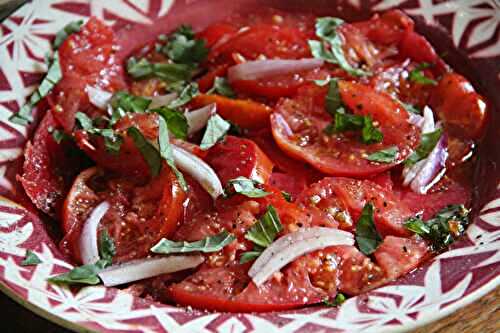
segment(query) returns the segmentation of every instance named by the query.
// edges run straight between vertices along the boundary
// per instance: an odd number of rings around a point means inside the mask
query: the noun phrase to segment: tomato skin
[[[471,84],[461,75],[454,73],[447,73],[441,79],[437,87],[433,92],[430,99],[430,104],[433,109],[444,122],[448,130],[455,136],[465,139],[478,139],[483,135],[487,121],[487,105],[484,99],[478,94],[475,91]]]
[[[206,92],[212,88],[216,77],[225,77],[226,75],[227,69],[229,68],[229,64],[223,64],[217,66],[204,75],[199,79],[197,81],[199,88],[200,91],[205,93]]]
[[[406,32],[411,32],[414,28],[414,21],[400,10],[391,10],[381,14],[380,16],[377,14],[369,20],[355,23],[352,24],[360,30],[371,40],[377,43],[388,45],[398,43],[403,37]]]
[[[227,136],[223,141],[218,143],[210,149],[205,160],[214,168],[224,186],[230,180],[241,176],[252,179],[264,184],[268,182],[270,176],[273,168],[273,164],[260,148],[252,140],[231,136]]]
[[[206,42],[206,46],[211,49],[217,46],[218,43],[224,42],[224,39],[228,39],[235,35],[238,31],[237,27],[229,23],[222,22],[220,23],[216,23],[211,25],[198,34],[197,38],[204,39]]]

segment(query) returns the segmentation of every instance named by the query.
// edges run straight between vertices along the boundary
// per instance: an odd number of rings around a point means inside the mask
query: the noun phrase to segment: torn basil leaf
[[[147,59],[143,58],[138,61],[138,60],[132,57],[127,61],[127,72],[133,79],[144,79],[150,77],[157,77],[169,83],[185,82],[191,79],[193,72],[192,66],[183,64],[165,63],[150,63]]]
[[[292,202],[292,195],[289,193],[285,191],[281,191],[281,193],[284,199],[288,202]]]
[[[111,106],[115,109],[120,109],[127,113],[145,113],[151,103],[151,99],[139,96],[135,96],[124,91],[119,91],[112,96],[111,102]]]
[[[419,161],[425,159],[429,155],[436,145],[441,137],[443,130],[441,127],[432,132],[422,134],[421,141],[419,145],[415,151],[411,154],[405,162],[405,166],[409,166],[413,165]]]
[[[152,144],[147,141],[147,140],[140,131],[140,130],[135,127],[131,127],[127,129],[127,134],[133,139],[134,143],[137,148],[141,153],[144,159],[150,167],[151,175],[154,177],[159,175],[161,168],[161,158],[160,154]]]
[[[65,40],[72,34],[80,31],[81,27],[83,24],[83,20],[77,20],[79,21],[75,21],[71,22],[64,27],[59,31],[57,33],[54,40],[53,45],[53,49],[56,50],[60,47]]]
[[[99,260],[94,264],[89,264],[73,268],[73,269],[68,272],[48,278],[47,281],[51,283],[60,284],[77,284],[96,285],[100,283],[100,278],[99,280],[98,274],[102,269],[106,268],[109,264],[106,260]]]
[[[265,191],[260,188],[262,184],[254,180],[241,176],[234,179],[228,180],[228,189],[225,193],[238,193],[251,198],[260,198],[269,195],[270,193]]]
[[[366,157],[367,160],[376,162],[385,163],[393,163],[397,158],[399,151],[398,147],[396,146],[391,146],[391,147],[377,151],[371,154]]]
[[[42,263],[42,261],[33,251],[29,250],[27,250],[26,253],[24,260],[21,262],[21,266],[25,266],[36,265]]]
[[[330,307],[335,307],[339,306],[347,300],[345,299],[347,299],[345,295],[339,292],[333,300],[331,300],[327,298],[323,300],[323,305]]]
[[[206,46],[205,40],[195,38],[195,34],[190,26],[183,25],[179,28],[167,38],[167,44],[162,48],[162,52],[166,55],[173,61],[176,63],[191,64],[196,64],[205,60],[208,54],[209,50]]]
[[[172,241],[164,238],[151,248],[152,253],[163,254],[182,253],[197,252],[210,253],[219,251],[234,241],[237,238],[232,234],[226,231],[223,231],[213,236],[209,236],[201,240],[193,242],[180,241],[178,242]]]
[[[100,233],[99,238],[99,242],[98,246],[100,258],[105,261],[106,261],[110,266],[112,262],[112,258],[116,255],[116,248],[115,244],[113,240],[110,236],[107,230],[104,230]]]
[[[78,112],[74,115],[77,121],[84,131],[88,132],[90,134],[94,135],[103,136],[105,145],[107,151],[111,153],[118,153],[123,142],[122,137],[114,132],[112,128],[99,128],[94,125],[94,121],[98,121],[101,119],[97,118],[94,120],[90,119],[87,115],[81,112]]]
[[[229,130],[231,126],[230,124],[217,114],[215,114],[208,120],[207,127],[201,142],[200,147],[203,150],[207,150],[213,146],[218,142],[223,139]]]
[[[188,123],[186,118],[184,114],[179,111],[174,110],[168,107],[161,107],[156,109],[151,110],[151,111],[159,114],[166,122],[168,126],[168,130],[177,138],[184,140],[186,140],[188,133]]]
[[[266,212],[248,231],[245,235],[245,238],[251,241],[255,244],[264,248],[270,245],[275,239],[279,232],[283,230],[283,227],[281,223],[278,215],[275,209],[272,205],[269,205]]]
[[[431,67],[431,64],[427,63],[423,63],[419,64],[414,70],[410,71],[409,76],[410,81],[420,84],[425,85],[437,85],[437,81],[434,80],[425,76],[424,69]]]
[[[383,134],[382,133],[378,128],[374,127],[371,117],[368,114],[367,116],[363,116],[363,126],[361,130],[361,141],[366,144],[370,144],[382,142],[383,138]]]
[[[180,92],[179,96],[171,102],[169,103],[168,107],[174,109],[184,105],[191,101],[195,96],[199,94],[198,83],[197,85],[196,81],[185,86]]]
[[[242,264],[252,261],[258,258],[262,253],[264,249],[258,246],[254,245],[254,247],[252,251],[248,251],[241,254],[240,258],[239,263]]]
[[[49,131],[52,135],[53,138],[56,143],[60,144],[62,141],[67,140],[72,140],[72,137],[63,131],[56,129],[51,129],[53,130]]]
[[[341,96],[339,91],[338,80],[336,79],[330,79],[327,94],[325,98],[325,103],[327,111],[332,115],[335,115],[336,111],[343,106]]]
[[[161,158],[163,158],[174,173],[182,189],[186,192],[188,191],[188,187],[184,177],[182,173],[176,167],[172,148],[169,139],[169,129],[167,120],[163,117],[159,117],[159,127],[158,142],[160,153]]]
[[[367,255],[372,254],[382,242],[382,239],[375,226],[374,219],[374,206],[370,203],[366,203],[362,211],[361,215],[356,226],[356,241],[361,252]]]
[[[207,94],[216,94],[224,96],[230,98],[234,98],[236,97],[236,93],[234,92],[227,79],[223,77],[215,77],[213,86],[209,91],[208,89]]]
[[[366,144],[378,143],[383,140],[383,135],[381,131],[373,125],[373,121],[369,115],[364,116],[346,113],[344,107],[339,107],[334,113],[334,122],[325,128],[325,133],[330,135],[334,133],[338,133],[346,131],[354,131],[361,130],[360,141]]]

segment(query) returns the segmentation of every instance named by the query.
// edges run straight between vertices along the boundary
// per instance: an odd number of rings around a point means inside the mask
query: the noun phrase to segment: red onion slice
[[[151,103],[148,108],[149,109],[153,109],[168,105],[171,102],[176,98],[177,98],[177,94],[175,93],[169,93],[171,94],[153,96],[151,97],[145,97],[151,99]]]
[[[204,257],[200,255],[174,255],[170,256],[164,257],[147,258],[130,261],[125,263],[111,266],[100,272],[98,275],[106,287],[116,286],[160,275],[184,270],[196,267],[204,261]]]
[[[101,220],[109,209],[110,207],[109,202],[103,201],[98,205],[94,208],[89,217],[85,222],[80,236],[79,243],[79,247],[83,264],[92,264],[100,259],[99,255],[98,244],[98,235],[97,235],[99,224]]]
[[[272,275],[283,267],[297,258],[310,252],[332,246],[343,245],[354,245],[354,240],[353,235],[348,232],[336,229],[321,227],[314,227],[310,228],[304,228],[279,238],[268,247],[264,251],[253,264],[248,273],[256,285],[259,286],[269,279]]]
[[[185,116],[187,120],[188,126],[188,135],[191,135],[197,132],[206,126],[208,121],[212,115],[216,113],[216,104],[214,103],[195,110],[185,112]]]
[[[322,66],[324,62],[322,59],[310,58],[303,58],[305,59],[293,60],[282,60],[278,59],[264,60],[249,61],[239,64],[233,66],[228,69],[228,79],[230,83],[238,80],[253,80],[282,74],[295,73],[299,71],[313,69]]]
[[[434,119],[433,111],[427,106],[425,106],[423,110],[423,121],[421,127],[422,133],[427,133],[432,132],[436,129],[436,125]]]
[[[87,85],[85,89],[87,93],[90,103],[100,109],[105,110],[110,102],[113,95],[112,93],[105,91],[99,89],[89,85]]]

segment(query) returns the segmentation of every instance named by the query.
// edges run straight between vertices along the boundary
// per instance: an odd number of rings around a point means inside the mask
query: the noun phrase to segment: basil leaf
[[[215,77],[213,86],[209,91],[208,89],[207,94],[214,94],[214,93],[230,98],[234,98],[236,97],[236,93],[234,92],[227,79],[223,77]]]
[[[337,64],[345,71],[354,76],[362,76],[369,75],[370,73],[361,69],[352,67],[346,58],[342,46],[342,41],[336,29],[345,22],[339,18],[329,17],[325,17],[316,19],[316,36],[320,38],[320,41],[309,40],[309,45],[312,54],[315,58],[319,58],[331,63]],[[325,42],[329,47],[329,49],[325,49]]]
[[[32,251],[27,249],[26,254],[24,259],[21,263],[22,266],[26,266],[35,265],[42,263],[42,260]]]
[[[110,266],[112,262],[112,258],[116,255],[116,249],[115,244],[113,240],[109,235],[108,231],[107,230],[103,230],[100,234],[99,239],[99,247],[98,245],[99,250],[100,258],[105,261],[106,261]]]
[[[73,268],[71,271],[58,275],[49,278],[47,281],[51,283],[62,284],[79,284],[96,285],[100,283],[100,280],[98,276],[98,273],[110,264],[104,260],[99,260],[94,264],[89,264]]]
[[[197,252],[210,253],[219,251],[227,245],[233,242],[237,238],[232,234],[231,234],[226,231],[223,231],[213,236],[209,236],[201,240],[193,242],[180,241],[180,242],[171,241],[164,238],[151,248],[152,253],[163,254],[182,253]]]
[[[425,69],[431,67],[431,64],[427,63],[421,63],[413,70],[409,73],[409,77],[410,81],[418,83],[424,85],[437,85],[437,81],[434,80],[430,78],[426,77],[423,71]]]
[[[265,191],[257,186],[262,186],[262,184],[254,180],[245,177],[241,176],[234,179],[228,180],[228,186],[233,188],[229,192],[233,191],[240,194],[253,198],[260,198],[269,195],[270,193]]]
[[[183,88],[178,97],[171,102],[169,103],[168,107],[174,109],[184,105],[191,101],[195,96],[199,94],[198,84],[194,82],[187,85]]]
[[[59,55],[56,51],[52,60],[48,60],[48,71],[44,78],[38,87],[31,96],[28,102],[24,105],[21,108],[18,112],[10,116],[9,119],[11,122],[22,125],[26,125],[32,122],[33,120],[31,113],[33,109],[38,103],[42,99],[49,94],[49,93],[54,87],[62,78],[62,72],[60,66],[59,59]]]
[[[418,108],[411,104],[407,103],[405,103],[401,102],[401,103],[407,112],[420,115],[422,114],[422,111],[418,109]]]
[[[230,127],[227,133],[227,134],[235,136],[239,136],[243,135],[243,129],[238,125],[228,120],[226,120],[230,125]]]
[[[333,300],[333,301],[327,298],[323,300],[323,305],[330,307],[336,307],[340,305],[345,302],[346,298],[346,297],[344,294],[340,293],[338,293],[334,299]]]
[[[292,202],[292,198],[291,194],[285,191],[281,191],[281,193],[284,199],[288,202]]]
[[[182,26],[169,36],[167,45],[162,48],[162,52],[168,56],[173,61],[177,63],[194,64],[204,61],[208,54],[209,50],[206,46],[205,40],[199,39],[195,39],[195,34],[190,26]]]
[[[124,91],[121,91],[114,94],[111,100],[111,106],[115,109],[120,109],[124,111],[122,112],[129,113],[145,113],[151,103],[151,100],[147,98],[139,96],[135,96]]]
[[[164,63],[150,63],[147,59],[143,58],[138,61],[132,57],[127,61],[127,72],[135,79],[144,79],[150,77],[157,77],[169,83],[185,82],[191,79],[193,72],[193,67],[184,64]]]
[[[335,115],[336,111],[343,106],[342,101],[339,90],[338,81],[337,79],[330,79],[329,84],[328,91],[325,99],[325,103],[327,111],[332,115]]]
[[[226,134],[231,126],[230,124],[217,114],[215,114],[208,120],[207,127],[201,142],[200,147],[203,150],[207,150],[213,146],[218,142],[223,139]]]
[[[103,137],[107,151],[114,153],[119,152],[121,145],[123,141],[122,137],[116,134],[111,128],[106,128],[102,129],[94,126],[94,121],[85,114],[81,112],[77,112],[75,115],[76,119],[84,131],[85,131],[93,135],[98,135]],[[96,122],[100,119],[96,118]]]
[[[371,203],[367,203],[364,207],[361,214],[356,226],[356,241],[359,247],[360,251],[366,255],[372,254],[382,242],[382,239],[375,226],[373,214],[374,208]]]
[[[72,140],[72,137],[63,131],[57,129],[53,129],[51,132],[53,138],[56,143],[60,144],[62,141],[67,140]]]
[[[391,163],[395,161],[399,152],[399,151],[397,146],[393,146],[388,148],[380,150],[371,154],[366,157],[366,159],[371,161],[385,163]]]
[[[79,21],[74,21],[66,25],[64,28],[57,32],[53,44],[53,48],[56,50],[60,47],[65,40],[72,34],[80,31],[81,27],[83,24],[83,20],[77,20]]]
[[[266,212],[259,220],[259,221],[252,226],[245,235],[245,238],[251,241],[257,245],[265,248],[271,244],[274,240],[279,232],[283,230],[283,226],[282,225],[275,209],[272,205],[269,205]]]
[[[381,131],[374,126],[371,117],[368,115],[364,116],[346,113],[344,107],[339,107],[334,113],[334,122],[328,126],[324,129],[325,133],[330,135],[336,133],[347,131],[352,131],[361,130],[361,142],[368,144],[377,143],[383,141],[383,135]]]
[[[374,128],[372,120],[370,116],[363,116],[363,126],[361,134],[361,141],[366,144],[370,144],[382,142],[383,140],[383,135],[381,131],[375,127]]]
[[[405,162],[405,166],[409,166],[413,165],[419,161],[426,158],[431,152],[434,148],[438,142],[442,134],[443,130],[441,127],[432,132],[422,134],[421,141],[419,145],[415,151],[411,154]]]
[[[415,217],[409,218],[404,224],[405,228],[411,231],[429,241],[433,250],[438,251],[445,249],[464,233],[469,222],[468,216],[469,212],[463,205],[449,205],[441,210],[432,218],[425,222],[421,218]]]
[[[164,117],[159,117],[159,129],[158,142],[160,153],[161,158],[163,158],[174,173],[182,189],[186,192],[188,191],[188,187],[182,173],[176,167],[172,148],[169,141],[169,135],[168,131],[169,129],[168,124]]]
[[[159,114],[166,122],[168,126],[168,130],[177,138],[184,140],[188,139],[187,138],[188,132],[188,123],[186,118],[184,114],[180,112],[164,106],[164,107],[159,108],[151,110],[151,112],[155,112]]]
[[[149,143],[140,131],[135,127],[131,127],[127,129],[127,133],[133,140],[137,148],[141,153],[144,159],[150,167],[151,175],[154,177],[159,175],[161,168],[161,158],[160,154],[151,143]]]
[[[245,252],[241,254],[240,258],[239,263],[242,264],[252,261],[256,259],[262,254],[263,250],[255,250],[255,248],[254,246],[254,250]]]

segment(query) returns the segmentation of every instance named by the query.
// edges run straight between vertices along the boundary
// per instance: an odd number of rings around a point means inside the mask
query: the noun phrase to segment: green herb
[[[464,232],[469,222],[468,216],[469,212],[463,205],[449,205],[441,210],[432,218],[425,222],[419,217],[413,217],[408,219],[404,224],[405,228],[411,231],[425,239],[431,242],[432,249],[435,251],[439,251],[444,249],[454,242],[454,240],[461,236]]]
[[[422,114],[422,111],[418,109],[418,108],[411,104],[407,103],[405,103],[401,102],[401,103],[407,112],[420,115]]]
[[[33,109],[40,101],[42,99],[49,94],[49,93],[54,87],[62,78],[62,72],[60,67],[59,58],[58,52],[55,52],[53,60],[48,59],[48,71],[45,76],[41,83],[31,96],[28,102],[24,105],[21,108],[18,112],[10,116],[9,120],[14,123],[22,125],[26,125],[32,122],[33,118],[31,114]]]
[[[144,159],[150,167],[151,175],[154,177],[159,175],[161,168],[161,158],[160,154],[152,144],[148,142],[141,132],[135,127],[131,127],[127,129],[127,133],[133,140],[137,148],[141,153]]]
[[[342,40],[337,31],[337,28],[345,22],[339,18],[329,17],[324,17],[316,19],[316,35],[321,41],[309,40],[309,46],[314,57],[323,59],[328,62],[337,64],[345,71],[354,76],[362,76],[369,75],[370,73],[358,68],[352,67],[347,60],[342,47]],[[329,48],[325,48],[325,43]]]
[[[240,263],[245,263],[255,259],[274,241],[278,234],[283,228],[278,215],[275,209],[272,205],[269,205],[265,214],[249,229],[245,235],[245,238],[253,242],[254,246],[252,251],[248,251],[242,254],[240,258]]]
[[[213,146],[218,142],[223,139],[226,134],[231,126],[230,124],[217,114],[215,114],[208,120],[207,127],[201,142],[200,147],[203,150],[207,150]]]
[[[391,147],[375,152],[367,156],[366,159],[372,161],[384,163],[393,163],[396,159],[399,152],[398,147],[396,146],[391,146]]]
[[[151,103],[151,99],[139,96],[135,96],[124,91],[121,91],[114,94],[111,100],[111,106],[115,109],[121,109],[125,112],[138,113],[145,113]]]
[[[162,52],[168,56],[173,61],[177,63],[190,64],[195,64],[204,61],[208,54],[209,50],[206,46],[204,40],[200,39],[195,39],[195,35],[191,27],[183,25],[168,37],[168,43],[162,48]]]
[[[281,193],[284,199],[288,202],[292,202],[292,198],[291,194],[285,191],[281,191]]]
[[[372,118],[368,115],[364,116],[351,114],[346,113],[344,108],[340,107],[335,111],[334,116],[334,122],[330,125],[325,128],[325,133],[330,134],[342,132],[347,131],[352,131],[361,130],[361,136],[360,138],[363,143],[368,144],[377,143],[383,141],[383,135],[381,131],[373,126]]]
[[[329,85],[327,93],[325,100],[326,109],[331,115],[335,115],[335,114],[338,109],[343,107],[341,96],[339,91],[338,80],[336,79],[332,79],[329,81]]]
[[[168,240],[164,238],[151,248],[152,253],[162,254],[181,253],[197,252],[210,253],[219,251],[227,245],[233,242],[237,238],[232,234],[231,234],[226,231],[223,231],[213,236],[209,236],[201,240],[193,242],[188,242],[184,241],[178,242]]]
[[[336,307],[340,305],[345,302],[346,298],[346,297],[344,294],[340,293],[338,293],[334,299],[333,300],[333,301],[327,298],[323,300],[323,304],[326,306],[331,307]]]
[[[227,133],[227,134],[235,136],[241,136],[243,133],[243,129],[238,125],[228,120],[226,120],[230,125],[230,127]]]
[[[230,189],[225,193],[229,193],[233,192],[241,194],[251,198],[260,198],[269,195],[270,193],[263,190],[263,189],[259,188],[262,184],[254,180],[241,176],[234,179],[228,180],[228,186]]]
[[[426,158],[431,152],[434,148],[438,142],[443,132],[442,128],[439,128],[432,132],[422,134],[421,141],[417,148],[409,157],[405,162],[405,165],[409,166],[413,165],[419,161]]]
[[[183,88],[178,97],[171,102],[169,103],[168,107],[174,109],[184,105],[192,100],[195,96],[199,94],[198,84],[194,82],[187,85]]]
[[[356,241],[358,245],[361,252],[367,255],[372,254],[382,242],[382,239],[375,226],[373,214],[375,209],[371,203],[367,203],[364,207],[361,214],[356,226]]]
[[[215,77],[213,86],[209,91],[208,89],[207,94],[214,94],[214,93],[230,98],[234,98],[237,96],[236,95],[229,83],[229,82],[226,78],[222,77]]]
[[[127,61],[127,72],[135,79],[144,79],[150,77],[157,77],[169,83],[178,83],[187,81],[191,79],[193,72],[192,66],[183,64],[165,63],[150,63],[147,59],[143,58],[138,61],[132,57]]]
[[[419,64],[415,69],[410,72],[409,77],[410,81],[418,83],[424,85],[437,85],[437,81],[434,80],[430,78],[426,77],[423,70],[432,66],[428,63],[423,63]]]
[[[101,259],[107,261],[110,266],[112,262],[112,258],[116,255],[116,249],[115,244],[113,240],[109,235],[108,231],[106,229],[100,233],[99,240],[99,247],[98,245],[100,257]]]
[[[116,153],[119,152],[123,139],[110,128],[99,128],[94,125],[94,121],[99,121],[99,117],[94,120],[90,119],[87,115],[81,112],[77,112],[74,116],[84,131],[88,132],[89,134],[101,136],[104,138],[105,146],[107,150],[112,153]]]
[[[21,263],[22,266],[26,266],[35,265],[42,263],[42,260],[32,251],[27,249],[26,254],[24,259]]]
[[[72,138],[71,136],[67,134],[63,131],[57,129],[53,129],[51,132],[53,138],[59,145],[62,141],[67,140],[71,140]]]
[[[160,151],[160,155],[166,162],[168,166],[169,166],[176,176],[182,189],[186,192],[188,191],[188,187],[182,173],[176,167],[172,148],[169,141],[169,126],[167,122],[164,117],[160,117],[159,122],[159,128],[158,143]]]
[[[53,48],[56,50],[60,47],[65,40],[72,34],[80,31],[81,27],[83,24],[83,20],[77,20],[79,21],[74,21],[66,25],[64,28],[57,32],[53,44]]]
[[[168,130],[177,138],[184,140],[186,140],[188,132],[188,123],[186,118],[184,114],[179,111],[170,108],[165,106],[163,107],[151,110],[151,112],[156,112],[167,122],[168,126]]]
[[[375,127],[373,125],[372,119],[368,114],[367,116],[363,116],[363,127],[361,131],[361,141],[366,144],[370,144],[382,142],[383,140],[383,135],[381,131]]]

